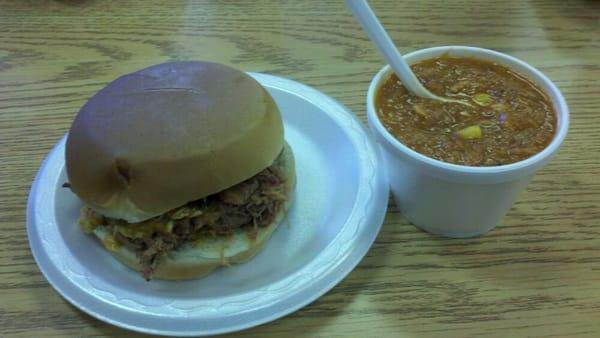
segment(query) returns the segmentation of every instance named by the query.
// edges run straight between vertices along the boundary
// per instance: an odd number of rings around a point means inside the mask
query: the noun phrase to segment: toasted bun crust
[[[292,151],[286,143],[282,157],[282,171],[285,178],[285,193],[287,197],[286,201],[270,225],[259,229],[257,237],[253,240],[249,237],[247,231],[239,229],[233,236],[206,240],[188,245],[176,251],[172,255],[162,259],[153,273],[153,279],[180,280],[199,278],[208,274],[219,266],[242,263],[250,259],[260,251],[283,219],[292,202],[292,197],[296,181],[295,174],[295,165]],[[118,260],[136,271],[141,270],[136,253],[123,246],[115,251],[109,250]],[[94,230],[94,234],[104,243],[107,234],[103,227],[99,227]]]
[[[262,86],[247,74],[221,64],[205,62],[171,62],[157,65],[120,77],[93,96],[77,115],[70,129],[66,145],[66,169],[72,189],[83,202],[105,216],[137,222],[156,216],[188,202],[228,188],[260,172],[271,164],[283,147],[283,128],[280,113],[272,98]]]

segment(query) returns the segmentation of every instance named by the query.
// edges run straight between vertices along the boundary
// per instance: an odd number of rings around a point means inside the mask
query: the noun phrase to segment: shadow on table
[[[573,238],[573,229],[565,229],[563,224],[556,223],[548,224],[547,220],[534,215],[526,208],[516,207],[505,219],[504,223],[483,236],[470,239],[449,239],[427,234],[405,221],[395,207],[391,204],[384,228],[369,255],[373,263],[378,266],[373,277],[361,286],[368,302],[359,312],[345,311],[371,326],[376,325],[381,332],[401,332],[407,336],[426,336],[450,334],[461,336],[464,329],[482,330],[481,334],[485,334],[484,324],[509,325],[509,318],[524,311],[535,311],[559,304],[572,304],[573,294],[565,293],[565,285],[575,282],[578,277],[573,274],[573,265],[586,258],[569,250],[578,238]]]
[[[509,220],[527,216],[508,215],[505,220],[515,224],[502,224],[483,236],[469,239],[454,239],[444,238],[422,232],[429,242],[428,247],[424,253],[430,255],[423,264],[439,270],[441,274],[463,276],[465,280],[470,280],[487,283],[506,288],[522,288],[530,289],[547,286],[549,280],[564,281],[573,277],[569,271],[560,267],[572,261],[576,257],[567,249],[568,231],[562,229],[550,227],[542,222],[538,224],[524,225],[520,222]]]

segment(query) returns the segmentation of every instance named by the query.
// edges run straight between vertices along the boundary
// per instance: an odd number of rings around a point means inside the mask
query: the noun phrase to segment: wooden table
[[[422,232],[403,220],[392,201],[380,235],[365,259],[346,279],[316,302],[285,318],[242,332],[247,336],[273,337],[295,335],[301,336],[512,337],[600,337],[600,56],[600,1],[399,1],[389,0],[372,4],[398,45],[406,52],[436,45],[471,45],[495,49],[523,59],[546,73],[564,93],[571,109],[571,130],[560,152],[546,168],[539,172],[500,226],[481,238],[466,240],[441,239]],[[115,77],[153,64],[176,59],[202,59],[228,63],[244,70],[275,74],[308,84],[343,102],[365,122],[365,93],[371,78],[384,63],[341,1],[220,2],[141,0],[106,1],[94,0],[0,1],[0,336],[44,337],[133,336],[127,331],[107,325],[77,310],[58,295],[43,277],[30,254],[25,227],[25,205],[30,186],[42,159],[66,131],[79,108],[95,92]]]

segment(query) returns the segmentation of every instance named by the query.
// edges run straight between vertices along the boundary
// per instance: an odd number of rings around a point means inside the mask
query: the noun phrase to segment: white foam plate
[[[203,279],[179,282],[153,280],[148,282],[118,262],[93,238],[84,234],[76,223],[81,203],[69,190],[60,186],[67,181],[64,162],[65,137],[57,144],[44,161],[33,184],[28,201],[27,222],[30,247],[41,270],[52,286],[67,300],[80,309],[101,320],[124,328],[152,334],[185,336],[218,334],[244,329],[277,319],[310,303],[339,283],[361,260],[375,239],[383,220],[387,206],[388,188],[380,155],[362,124],[344,107],[319,91],[292,81],[268,75],[252,73],[254,77],[272,94],[282,113],[285,129],[285,137],[293,150],[296,160],[297,182],[293,206],[262,252],[245,264],[221,269]]]

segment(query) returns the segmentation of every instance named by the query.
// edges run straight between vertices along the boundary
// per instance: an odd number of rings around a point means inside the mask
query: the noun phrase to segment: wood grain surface
[[[442,239],[423,233],[404,220],[391,200],[383,229],[364,261],[341,283],[316,302],[280,320],[241,332],[239,336],[413,337],[600,337],[600,1],[566,0],[528,1],[372,1],[372,5],[403,52],[438,45],[471,45],[499,50],[523,59],[546,73],[564,93],[572,112],[571,130],[560,152],[549,165],[537,174],[500,226],[481,238],[466,240]],[[30,186],[44,156],[66,131],[79,108],[94,92],[119,75],[168,60],[202,59],[228,63],[244,70],[275,74],[308,84],[339,100],[365,121],[365,93],[371,78],[384,63],[341,1],[186,1],[146,0],[16,1],[0,1],[0,337],[127,337],[139,335],[105,324],[83,313],[62,299],[44,279],[31,255],[26,234],[25,209]]]

